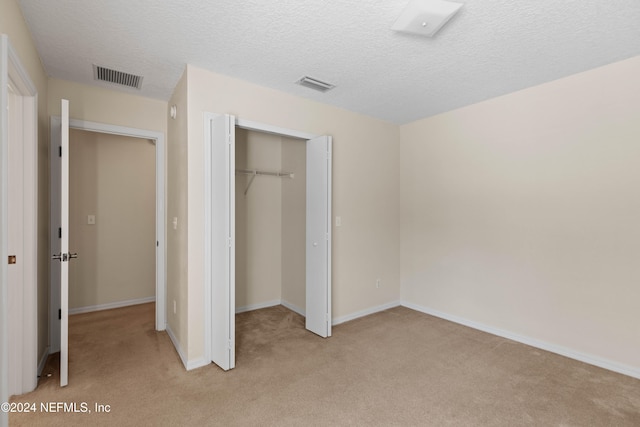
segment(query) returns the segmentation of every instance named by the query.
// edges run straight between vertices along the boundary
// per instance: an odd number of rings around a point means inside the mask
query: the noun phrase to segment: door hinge
[[[232,141],[231,135],[227,135],[227,141],[228,145],[231,145]]]
[[[61,320],[61,309],[59,309],[58,312],[58,319]]]
[[[62,157],[62,148],[63,147],[59,146],[59,157]]]
[[[230,339],[227,344],[227,348],[230,350],[232,350],[232,342]]]
[[[61,238],[62,236],[62,232],[61,228],[58,228],[58,238]]]
[[[329,241],[329,233],[326,233],[326,240]]]
[[[228,247],[231,248],[232,246],[232,240],[229,236],[227,239],[227,241]]]
[[[16,264],[17,260],[16,255],[9,255],[8,258],[8,264],[12,265],[15,264]]]

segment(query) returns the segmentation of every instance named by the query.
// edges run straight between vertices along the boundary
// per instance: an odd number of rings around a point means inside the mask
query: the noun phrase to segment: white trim
[[[0,261],[8,258],[8,242],[7,238],[8,222],[8,184],[7,180],[8,166],[8,115],[4,106],[8,105],[8,55],[9,45],[8,36],[1,34],[0,39],[0,107],[0,155]],[[4,262],[0,262],[0,403],[9,401],[8,335],[9,331],[8,322],[8,273],[7,266]],[[8,413],[0,410],[0,425],[4,426],[8,425]]]
[[[568,348],[522,335],[507,331],[453,315],[445,313],[426,307],[404,301],[402,301],[401,305],[408,308],[430,315],[504,338],[557,354],[592,365],[632,377],[640,379],[640,369],[632,366],[626,365],[610,360],[596,356],[584,353]]]
[[[333,184],[333,137],[328,135],[327,152],[327,182],[328,192],[326,217],[327,249],[327,294],[328,292],[326,309],[327,317],[327,335],[329,338],[332,334],[333,317],[332,312],[332,297],[333,293],[332,284],[332,265],[333,243],[332,227],[333,221],[332,207],[333,191],[332,182]]]
[[[166,331],[173,345],[181,360],[183,365],[186,370],[187,364],[187,359],[184,353],[180,344],[172,330],[169,324],[167,324],[165,331]]]
[[[213,362],[209,361],[208,362],[205,358],[201,358],[196,360],[188,362],[185,368],[188,371],[210,365]]]
[[[211,180],[211,154],[212,149],[211,145],[212,131],[211,123],[212,119],[219,115],[205,112],[203,116],[204,126],[204,198],[204,216],[205,220],[204,229],[204,258],[205,262],[204,275],[204,296],[203,300],[204,308],[204,357],[208,360],[212,360],[211,342],[212,340],[212,313],[211,309],[212,301],[212,290],[211,286],[212,274],[211,266],[209,260],[211,260],[212,230],[212,224],[209,219],[211,216],[211,199],[212,195]]]
[[[246,306],[236,307],[235,312],[236,314],[255,310],[282,305],[280,300],[273,300],[271,301],[267,301],[267,302],[249,305]]]
[[[49,351],[49,347],[47,346],[44,350],[40,359],[39,364],[38,362],[37,376],[40,377],[50,353]]]
[[[236,308],[235,313],[237,314],[276,306],[281,305],[292,311],[293,311],[302,316],[305,317],[305,310],[287,301],[283,300],[272,300],[266,302],[244,306],[238,307]]]
[[[69,315],[79,314],[112,309],[154,302],[157,300],[155,296],[148,297],[128,300],[97,305],[81,307],[69,309]]]
[[[285,300],[281,300],[280,303],[282,305],[290,310],[295,312],[300,315],[306,318],[305,309],[299,307]]]
[[[156,146],[155,152],[156,184],[156,238],[157,242],[156,253],[156,330],[160,331],[165,329],[167,324],[166,319],[166,207],[165,203],[166,187],[165,136],[163,132],[134,128],[75,119],[69,119],[69,127],[73,129],[152,140]],[[54,309],[50,309],[50,324],[55,326],[57,314]],[[59,117],[51,116],[51,133],[53,133],[55,125],[61,121]],[[56,351],[54,343],[50,351]],[[51,226],[50,234],[56,228]],[[51,145],[54,139],[51,138]],[[52,331],[51,335],[55,337]]]
[[[166,325],[166,331],[175,349],[179,356],[184,367],[188,371],[205,366],[211,364],[211,361],[207,361],[205,357],[192,361],[188,361],[188,360],[169,324]]]
[[[9,370],[20,372],[21,393],[33,390],[37,384],[38,341],[37,328],[37,287],[38,283],[37,268],[37,250],[38,246],[37,233],[37,218],[38,206],[37,202],[38,162],[37,138],[38,122],[38,96],[36,88],[22,64],[7,35],[1,34],[0,40],[0,227],[0,402],[6,402],[11,392],[9,384]],[[8,109],[8,88],[10,84],[21,100],[21,117],[23,129],[23,162],[22,166],[23,180],[23,241],[22,266],[23,272],[22,305],[19,309],[20,319],[10,319],[8,311],[8,272],[5,261],[8,255],[8,169],[9,118]],[[19,335],[22,342],[20,366],[9,366],[8,344],[10,331]],[[7,424],[7,414],[3,412],[0,416],[0,425]]]
[[[332,324],[335,326],[336,325],[343,323],[376,313],[396,307],[400,305],[400,301],[392,301],[392,302],[362,310],[351,314],[339,317],[334,319]]]
[[[242,119],[236,117],[236,126],[243,129],[257,131],[276,135],[297,138],[307,140],[316,138],[321,135],[317,135],[305,132],[285,128]]]

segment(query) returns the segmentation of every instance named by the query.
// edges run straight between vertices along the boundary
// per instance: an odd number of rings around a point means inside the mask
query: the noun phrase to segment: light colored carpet
[[[110,405],[111,413],[56,413],[10,414],[10,426],[61,425],[106,425],[335,426],[339,425],[372,426],[640,426],[640,381],[400,307],[335,326],[333,337],[324,340],[304,330],[303,318],[281,306],[237,315],[237,368],[227,373],[212,365],[186,373],[166,333],[154,331],[154,304],[136,306],[70,317],[70,384],[62,390],[58,386],[57,357],[50,358],[44,372],[54,375],[42,378],[36,391],[13,399],[20,402],[86,402],[93,411],[95,403]]]

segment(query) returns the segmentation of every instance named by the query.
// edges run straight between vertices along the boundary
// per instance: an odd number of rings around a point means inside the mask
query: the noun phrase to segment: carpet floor
[[[70,426],[74,425],[165,426],[344,426],[640,426],[640,380],[621,375],[401,307],[395,308],[336,326],[330,339],[322,339],[304,329],[304,318],[281,306],[237,314],[236,368],[228,373],[212,365],[186,372],[166,332],[154,331],[154,303],[70,316],[69,386],[59,389],[58,355],[50,356],[36,391],[13,398],[11,402],[37,404],[35,413],[10,413],[10,426]],[[65,412],[58,402],[74,405],[79,412]],[[43,405],[62,412],[43,412]],[[102,405],[103,412],[96,411],[96,405]]]

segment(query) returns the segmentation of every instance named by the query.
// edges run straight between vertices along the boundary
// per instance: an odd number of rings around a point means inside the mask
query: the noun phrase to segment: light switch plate
[[[94,215],[88,215],[87,220],[87,224],[90,225],[95,225],[96,221],[96,216]]]

